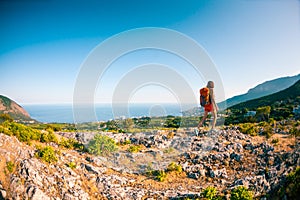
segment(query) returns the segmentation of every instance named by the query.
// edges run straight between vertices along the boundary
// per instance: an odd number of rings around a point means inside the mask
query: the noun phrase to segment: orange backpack
[[[200,105],[204,107],[206,105],[211,104],[211,101],[209,92],[209,88],[205,87],[203,88],[201,88],[200,91]]]

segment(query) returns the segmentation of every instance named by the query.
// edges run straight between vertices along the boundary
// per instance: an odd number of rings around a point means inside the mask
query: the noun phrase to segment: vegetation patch
[[[70,162],[66,164],[69,168],[74,169],[77,167],[75,162]]]
[[[181,173],[182,172],[182,168],[181,165],[176,164],[175,162],[172,162],[168,165],[167,170],[167,171],[171,171],[169,172],[173,171]]]
[[[166,181],[165,180],[167,176],[166,172],[163,170],[150,170],[152,171],[148,171],[147,174],[149,176],[155,177],[154,178],[154,179],[160,182]]]
[[[140,145],[134,145],[130,146],[127,150],[128,152],[135,153],[139,152],[142,148],[142,146]]]
[[[96,134],[93,139],[93,140],[90,141],[88,145],[88,152],[92,153],[92,154],[104,156],[102,155],[108,155],[111,153],[116,151],[117,150],[117,146],[114,140],[109,137],[104,135]]]
[[[63,137],[62,137],[59,142],[58,145],[65,148],[72,149],[77,149],[83,151],[85,151],[86,150],[83,144],[80,143],[76,140],[72,138],[66,139]]]
[[[245,134],[251,135],[252,136],[256,136],[258,133],[258,129],[256,125],[257,124],[251,123],[243,123],[245,124],[240,124],[239,127],[241,132]]]
[[[275,199],[297,199],[298,195],[299,197],[300,185],[300,167],[297,167],[295,171],[287,175],[286,180],[284,184],[278,191],[271,195],[272,198]]]
[[[41,132],[38,130],[28,127],[25,125],[13,122],[6,121],[0,125],[0,131],[7,135],[14,136],[16,136],[19,141],[24,142],[29,142],[32,140],[34,140],[39,141],[41,137]]]
[[[251,200],[253,199],[253,195],[251,191],[249,191],[246,187],[242,186],[239,186],[235,188],[231,191],[231,195],[230,200]]]
[[[50,163],[54,163],[58,161],[58,159],[56,155],[56,153],[51,146],[46,146],[46,147],[38,149],[38,153],[37,151],[36,156],[45,162]]]
[[[216,199],[217,193],[217,189],[215,187],[209,186],[201,193],[201,195],[202,197],[208,199],[208,200],[212,200]]]
[[[7,163],[6,161],[6,166],[7,170],[11,173],[14,171],[15,165],[12,161],[8,161]]]

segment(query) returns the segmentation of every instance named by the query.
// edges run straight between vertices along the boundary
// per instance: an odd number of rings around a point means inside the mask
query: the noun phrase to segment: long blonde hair
[[[209,88],[214,88],[214,82],[212,81],[208,81],[207,86]]]

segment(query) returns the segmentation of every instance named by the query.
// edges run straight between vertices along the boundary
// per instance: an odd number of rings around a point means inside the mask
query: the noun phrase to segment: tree
[[[8,114],[6,113],[2,113],[4,114],[0,114],[0,122],[9,121],[9,122],[13,122],[13,118]]]
[[[271,110],[271,107],[269,106],[265,106],[263,107],[258,107],[256,111],[256,117],[258,121],[268,121],[269,119],[270,114]]]
[[[98,155],[107,155],[117,150],[117,147],[115,141],[109,137],[104,135],[96,134],[93,139],[93,140],[90,141],[88,145],[88,151],[93,154]]]
[[[149,117],[143,117],[139,118],[134,118],[133,120],[135,125],[142,128],[146,128],[149,124],[151,120],[151,118]]]
[[[128,118],[124,120],[123,124],[125,129],[128,130],[132,128],[134,124],[133,120],[130,118]]]
[[[164,124],[165,127],[172,128],[179,128],[181,123],[181,117],[175,117],[170,115],[168,116],[167,117],[167,118]]]
[[[111,121],[106,122],[107,129],[110,130],[118,130],[119,129],[117,121],[113,120],[109,120]]]

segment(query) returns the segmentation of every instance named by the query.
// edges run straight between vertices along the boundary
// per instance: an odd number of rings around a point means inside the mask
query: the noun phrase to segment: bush
[[[279,139],[277,138],[273,138],[275,139],[272,139],[271,143],[275,144],[279,143]]]
[[[48,132],[45,132],[41,134],[41,136],[40,141],[46,143],[51,142],[58,143],[58,140],[56,136],[53,132],[52,130],[48,130]]]
[[[123,141],[121,141],[120,140],[119,145],[126,145],[131,144],[131,140],[127,139]]]
[[[8,114],[6,113],[2,113],[4,114],[0,114],[0,123],[3,122],[8,121],[9,122],[13,122],[14,119]]]
[[[211,186],[207,187],[202,193],[202,196],[207,199],[210,200],[216,199],[216,196],[217,192],[216,188],[215,188]]]
[[[93,154],[98,155],[107,155],[117,150],[117,146],[114,140],[109,137],[104,135],[96,134],[93,139],[93,140],[90,141],[88,145],[88,151]]]
[[[147,174],[151,176],[154,176],[155,179],[161,182],[162,182],[166,179],[167,175],[164,170],[151,170],[153,171],[148,171]]]
[[[262,134],[266,136],[267,139],[271,138],[273,134],[273,131],[271,126],[270,125],[266,125],[262,127],[264,128],[263,129]]]
[[[298,199],[300,188],[300,167],[297,167],[295,171],[288,174],[286,178],[286,182],[275,195],[278,195],[280,199]]]
[[[13,134],[8,128],[8,127],[3,126],[5,125],[0,125],[0,133],[7,134],[5,135],[12,136]]]
[[[22,124],[20,124],[13,122],[12,122],[7,121],[2,124],[2,128],[5,134],[9,135],[13,135],[17,137],[19,141],[24,142],[28,142],[32,140],[40,140],[41,134],[41,132],[37,130],[26,126]]]
[[[241,132],[245,134],[251,135],[252,136],[256,136],[258,131],[258,127],[257,129],[256,124],[248,123],[244,123],[245,124],[241,124],[239,127]]]
[[[182,173],[182,167],[174,162],[172,162],[168,165],[167,170],[168,171],[175,171],[180,173],[181,171]]]
[[[46,147],[39,149],[38,148],[38,152],[36,154],[37,157],[44,161],[48,163],[54,163],[58,161],[58,157],[57,159],[56,154],[55,152],[51,146],[46,146]]]
[[[249,190],[243,186],[239,186],[235,188],[231,191],[231,195],[230,200],[251,200],[253,199],[253,195],[251,191],[247,191]]]
[[[136,153],[140,151],[141,150],[141,146],[139,145],[133,145],[129,147],[127,151],[131,152],[132,153]]]
[[[77,167],[75,162],[70,162],[66,164],[69,168],[74,169]]]
[[[295,137],[299,137],[300,135],[300,130],[295,127],[294,127],[289,130],[289,134],[290,134]]]
[[[6,161],[6,166],[7,170],[11,173],[13,172],[15,166],[13,162],[12,161],[8,161],[7,163]]]
[[[59,146],[60,146],[70,149],[77,149],[82,151],[85,150],[84,145],[80,143],[76,140],[72,138],[66,139],[63,137],[62,136],[59,142]]]

